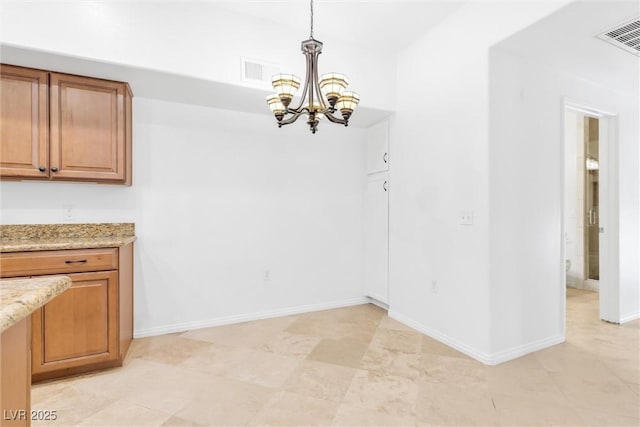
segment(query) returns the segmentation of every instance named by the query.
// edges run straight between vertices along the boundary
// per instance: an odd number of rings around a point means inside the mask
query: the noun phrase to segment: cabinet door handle
[[[383,158],[383,160],[385,164],[388,163],[388,153],[384,153]]]
[[[58,172],[58,168],[57,167],[53,167],[52,166],[51,171],[55,173],[56,172]]]
[[[383,188],[385,192],[388,191],[388,182],[386,181],[384,181],[383,186]]]
[[[45,166],[41,166],[37,169],[41,172],[45,172],[46,171],[46,167]]]
[[[65,263],[68,264],[81,263],[85,263],[89,260],[85,259],[81,259],[83,260],[66,260]]]

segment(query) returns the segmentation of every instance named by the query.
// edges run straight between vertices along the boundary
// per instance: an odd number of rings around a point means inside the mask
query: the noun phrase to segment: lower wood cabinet
[[[118,248],[4,253],[0,259],[0,269],[3,277],[30,276],[49,274],[65,274],[72,278],[72,286],[65,292],[34,312],[31,317],[32,336],[31,349],[31,362],[32,382],[58,378],[122,365],[133,336],[133,243]],[[103,271],[85,271],[92,268]],[[32,272],[28,273],[31,262]]]
[[[29,331],[31,318],[27,317],[4,331],[0,336],[0,406],[1,412],[0,425],[4,427],[29,427],[31,418],[30,407],[31,390],[30,383],[30,350]]]
[[[116,271],[69,274],[73,281],[71,288],[32,314],[32,375],[36,377],[43,373],[61,371],[96,364],[104,364],[108,366],[110,362],[118,361],[118,292],[118,275]]]

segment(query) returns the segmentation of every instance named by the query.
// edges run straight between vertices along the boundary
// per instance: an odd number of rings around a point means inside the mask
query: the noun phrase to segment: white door
[[[365,194],[364,229],[365,240],[364,263],[365,275],[364,273],[366,295],[386,304],[389,302],[388,293],[388,218],[388,203],[389,185],[387,172],[369,177]]]
[[[367,173],[370,174],[388,170],[389,161],[388,157],[389,139],[389,125],[388,120],[384,120],[370,127],[367,133]]]
[[[600,319],[614,323],[620,323],[620,311],[619,276],[618,272],[619,260],[617,236],[619,232],[617,217],[619,202],[616,197],[618,186],[617,174],[618,166],[617,150],[615,133],[616,129],[615,117],[600,117],[599,124],[599,182],[600,186],[599,199],[599,265],[600,271],[599,290]]]

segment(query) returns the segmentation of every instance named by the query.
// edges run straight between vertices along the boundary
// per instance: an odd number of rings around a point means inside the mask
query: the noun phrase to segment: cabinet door
[[[32,316],[32,373],[37,374],[45,372],[60,371],[70,368],[114,360],[118,358],[118,333],[117,310],[118,292],[117,271],[107,271],[105,272],[69,274],[73,282],[70,288],[38,310]]]
[[[388,289],[388,198],[389,190],[388,175],[385,173],[369,178],[365,195],[364,226],[365,244],[364,261],[365,275],[365,289],[366,295],[386,304],[389,302]]]
[[[388,121],[386,120],[369,127],[367,134],[367,173],[370,174],[388,170],[388,164],[389,158],[388,154],[389,144],[389,134]]]
[[[125,97],[129,96],[127,85],[122,83],[62,74],[51,73],[50,78],[51,102],[51,179],[124,182],[128,179],[127,174],[128,136],[126,120],[130,114],[126,107]]]
[[[47,178],[49,174],[49,160],[48,107],[48,73],[43,71],[0,64],[0,176],[10,178]]]

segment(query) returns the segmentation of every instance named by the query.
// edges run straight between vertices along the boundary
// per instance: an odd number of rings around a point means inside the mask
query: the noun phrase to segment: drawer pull
[[[68,264],[81,263],[85,263],[89,260],[85,259],[81,259],[83,260],[66,260],[65,263]]]

